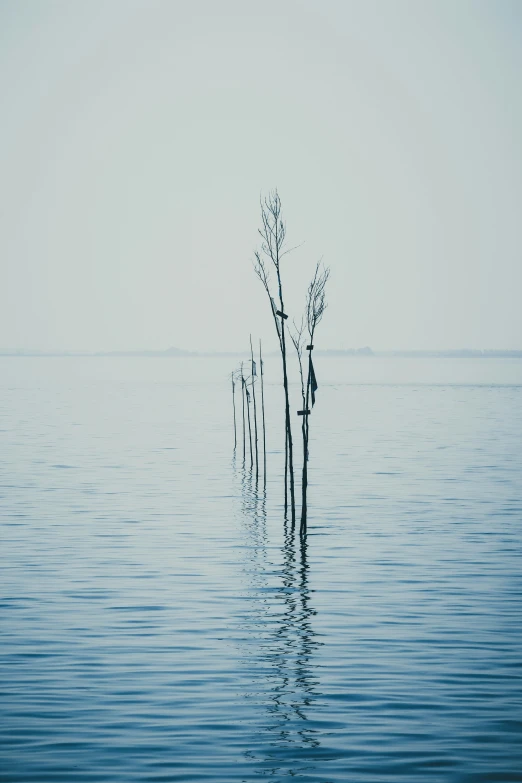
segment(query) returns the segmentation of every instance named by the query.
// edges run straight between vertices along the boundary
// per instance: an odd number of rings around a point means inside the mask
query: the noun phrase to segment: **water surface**
[[[241,441],[234,455],[227,359],[8,358],[0,360],[0,494],[2,569],[0,577],[1,781],[217,781],[296,780],[322,783],[393,781],[522,781],[522,582],[520,565],[522,506],[522,362],[510,360],[318,359],[319,392],[311,423],[310,525],[306,542],[300,542],[282,515],[280,387],[267,385],[269,468],[266,489],[243,462]],[[276,381],[277,364],[268,360],[268,380]]]

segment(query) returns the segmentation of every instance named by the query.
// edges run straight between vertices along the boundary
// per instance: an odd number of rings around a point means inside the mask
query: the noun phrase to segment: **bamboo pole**
[[[260,366],[261,388],[262,418],[263,440],[263,467],[264,485],[266,488],[266,432],[265,417],[264,394],[264,368],[262,356],[261,339],[259,342],[259,356]]]
[[[302,499],[300,528],[300,536],[306,535],[307,521],[307,498],[308,476],[309,442],[309,405],[310,397],[312,356],[312,347],[307,349],[309,357],[308,362],[308,369],[306,387],[306,394],[304,402],[304,412],[302,425],[303,445],[302,489]]]
[[[245,386],[247,406],[247,414],[248,428],[249,438],[250,460],[250,467],[252,471],[253,465],[253,459],[252,436],[251,427],[250,404],[250,395],[245,380]]]
[[[232,372],[231,375],[232,392],[233,408],[234,435],[234,451],[236,450],[237,444],[237,434],[236,417],[235,394],[235,387],[234,372]]]
[[[281,201],[276,189],[266,198],[261,201],[261,214],[262,226],[259,232],[263,241],[260,250],[255,252],[256,261],[254,267],[256,273],[261,281],[269,299],[273,317],[278,336],[283,368],[283,383],[285,399],[285,517],[288,512],[288,494],[290,489],[290,501],[292,526],[295,526],[296,513],[295,508],[295,490],[292,434],[290,412],[285,330],[285,321],[288,317],[284,307],[283,288],[281,274],[281,260],[292,249],[284,249],[286,233],[286,227],[281,215]],[[275,269],[277,281],[277,293],[273,291],[279,300],[279,310],[277,310],[272,294],[267,263],[272,264]]]
[[[257,481],[259,474],[258,438],[257,413],[255,390],[256,370],[253,353],[252,338],[250,334],[251,362],[252,388],[252,392],[254,415],[254,434],[255,454],[256,476]]]
[[[287,511],[288,505],[288,482],[290,491],[290,504],[292,525],[295,525],[295,491],[293,461],[293,443],[291,427],[289,397],[289,389],[287,369],[287,355],[286,350],[285,327],[284,319],[281,316],[281,348],[283,371],[283,383],[285,399],[285,428],[286,432],[285,455],[285,512]],[[281,278],[278,265],[276,268],[278,281],[281,312],[284,312],[284,307]],[[277,228],[276,230],[276,243],[277,241]]]
[[[243,375],[243,363],[241,363],[241,378],[242,400],[242,407],[243,439],[243,463],[245,462],[246,456],[246,443],[245,420],[245,381]]]

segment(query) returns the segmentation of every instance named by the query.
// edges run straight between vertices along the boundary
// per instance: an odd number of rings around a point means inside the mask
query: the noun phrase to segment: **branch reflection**
[[[245,646],[252,675],[251,691],[246,697],[264,709],[251,748],[245,755],[259,765],[261,774],[287,774],[294,777],[309,776],[313,770],[314,749],[320,746],[319,731],[313,719],[315,703],[319,697],[317,667],[313,656],[321,644],[313,627],[314,610],[309,580],[308,543],[306,537],[297,536],[289,521],[284,520],[284,535],[282,547],[270,547],[267,534],[267,513],[266,488],[257,484],[250,471],[243,470],[241,476],[242,523],[244,527],[247,556],[245,567],[253,599],[245,624]]]

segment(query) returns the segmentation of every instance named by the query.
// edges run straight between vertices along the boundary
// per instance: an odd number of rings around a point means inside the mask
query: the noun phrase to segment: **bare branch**
[[[286,227],[284,222],[281,217],[282,206],[278,191],[271,191],[268,196],[260,200],[262,228],[257,230],[262,240],[261,250],[270,260],[279,272],[279,264],[281,257],[289,251],[282,250],[285,241],[286,233]]]
[[[327,267],[321,267],[321,262],[317,262],[314,276],[308,288],[306,303],[306,314],[307,326],[311,342],[313,341],[314,332],[316,327],[321,320],[327,305],[325,295],[326,284],[330,275],[330,269]]]
[[[302,358],[304,342],[305,324],[305,320],[303,316],[299,325],[293,320],[293,326],[288,329],[289,334],[297,355],[299,367],[301,386],[301,391],[303,403],[303,409],[306,407],[305,402],[306,398],[305,389],[305,383]]]
[[[304,241],[297,245],[287,249],[280,253],[280,259],[284,257],[286,255],[303,246],[304,245]]]
[[[254,270],[257,275],[261,281],[266,291],[270,296],[269,285],[269,273],[266,268],[265,263],[258,251],[255,251],[255,255]]]

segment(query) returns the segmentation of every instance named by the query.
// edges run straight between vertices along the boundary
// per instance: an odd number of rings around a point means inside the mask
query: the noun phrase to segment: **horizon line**
[[[198,358],[237,356],[250,355],[249,349],[241,350],[218,351],[212,350],[189,350],[172,347],[163,350],[153,349],[123,350],[46,350],[30,349],[0,350],[0,357],[122,357],[126,356],[131,357]],[[316,355],[356,357],[382,357],[471,358],[522,358],[522,349],[508,349],[504,348],[490,349],[463,348],[425,349],[400,349],[374,350],[368,346],[361,348],[316,348]],[[279,356],[279,351],[268,351],[265,356]]]

